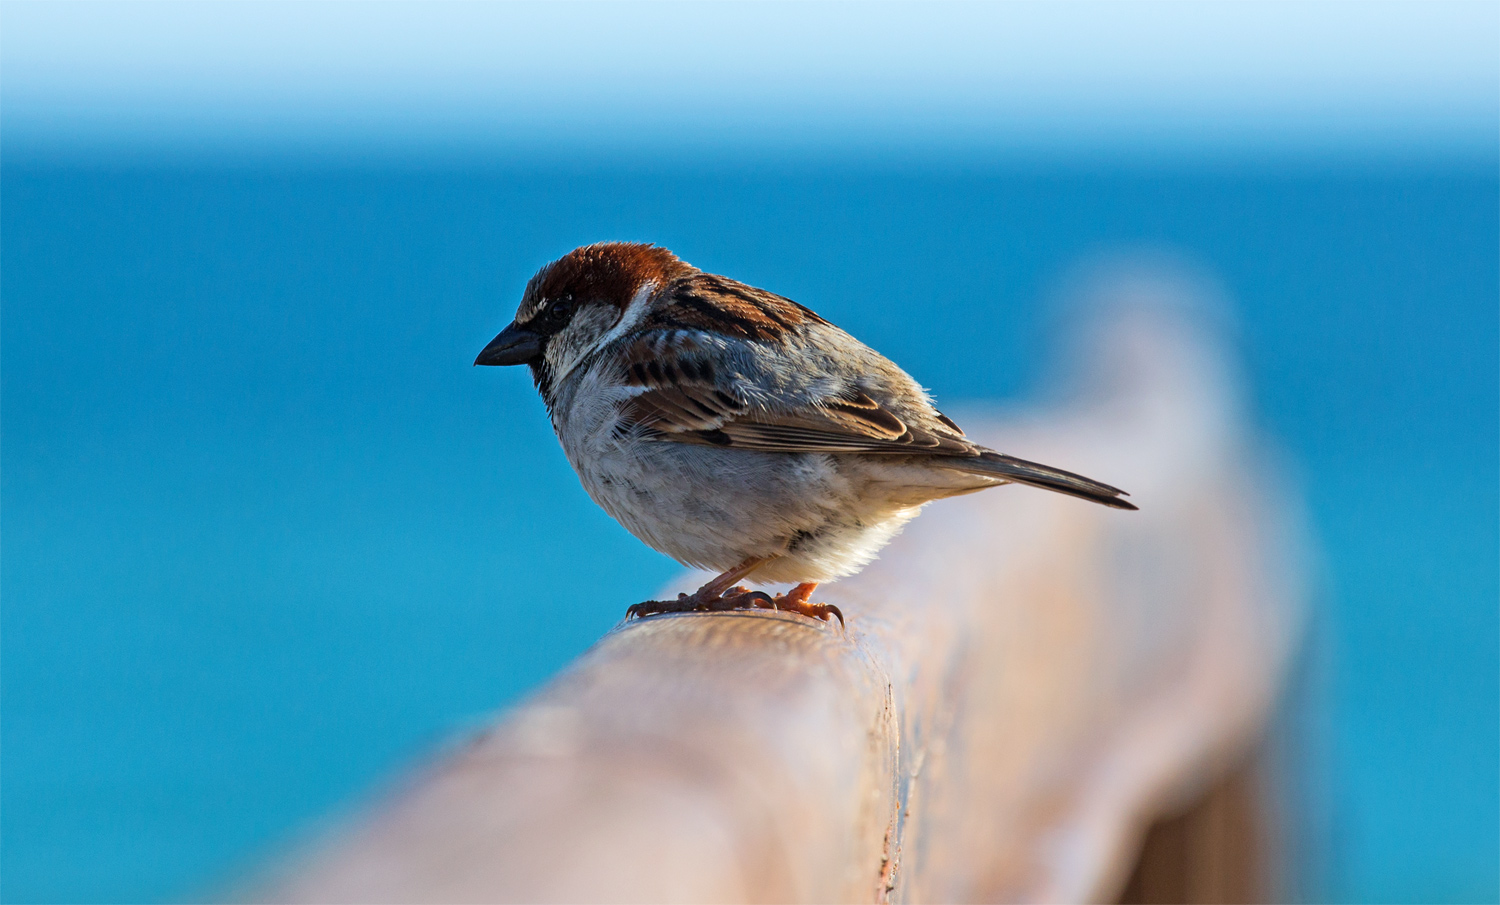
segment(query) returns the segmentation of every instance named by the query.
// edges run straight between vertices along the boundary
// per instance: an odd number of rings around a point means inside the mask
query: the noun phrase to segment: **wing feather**
[[[899,412],[850,380],[821,396],[803,396],[801,405],[765,405],[766,394],[751,376],[727,372],[731,366],[755,371],[754,356],[724,356],[725,344],[777,341],[809,324],[829,326],[810,311],[780,297],[720,278],[682,282],[650,328],[614,351],[620,379],[632,394],[621,406],[621,430],[636,431],[653,440],[727,448],[788,453],[848,453],[933,456],[943,467],[1009,482],[1027,484],[1122,509],[1134,509],[1121,490],[1073,473],[1004,455],[967,440],[958,426],[931,406],[914,385]]]
[[[858,387],[851,387],[792,410],[752,405],[734,380],[725,381],[716,372],[704,346],[688,331],[669,331],[638,338],[622,352],[620,359],[626,383],[641,390],[624,404],[621,416],[626,425],[642,428],[655,440],[776,452],[823,452],[976,456],[982,451],[939,414],[928,426],[913,425]]]

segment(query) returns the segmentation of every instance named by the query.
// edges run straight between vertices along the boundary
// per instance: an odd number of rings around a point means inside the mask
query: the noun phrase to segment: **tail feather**
[[[1117,509],[1134,510],[1139,508],[1121,497],[1129,495],[1120,489],[1070,472],[991,451],[987,451],[976,457],[954,457],[943,460],[942,464],[952,468],[976,474],[998,477],[1008,481],[1045,489],[1087,500]]]

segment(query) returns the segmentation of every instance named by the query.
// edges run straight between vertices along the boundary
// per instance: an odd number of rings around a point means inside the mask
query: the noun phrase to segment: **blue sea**
[[[1325,754],[1312,781],[1322,815],[1315,897],[1334,901],[1495,901],[1500,891],[1500,209],[1494,161],[1128,165],[802,160],[744,166],[285,162],[98,165],[20,159],[0,169],[1,682],[0,896],[6,901],[157,901],[202,896],[296,831],[546,679],[677,571],[589,502],[562,457],[525,373],[470,367],[477,350],[506,323],[534,268],[578,244],[611,238],[661,242],[692,262],[803,301],[902,363],[944,402],[1027,398],[1047,362],[1054,301],[1077,269],[1112,253],[1172,254],[1214,275],[1237,307],[1238,335],[1262,428],[1290,454],[1319,538],[1318,629],[1327,675],[1316,720]]]

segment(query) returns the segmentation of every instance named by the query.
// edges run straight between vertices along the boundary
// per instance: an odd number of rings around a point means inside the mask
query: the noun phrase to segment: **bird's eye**
[[[573,296],[569,295],[558,298],[551,303],[544,315],[549,324],[560,326],[571,316],[574,306]]]

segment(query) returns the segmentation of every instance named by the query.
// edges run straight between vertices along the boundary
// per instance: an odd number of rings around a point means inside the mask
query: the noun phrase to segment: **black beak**
[[[499,334],[482,350],[474,361],[474,365],[495,366],[529,364],[539,360],[543,353],[543,336],[513,323]]]

